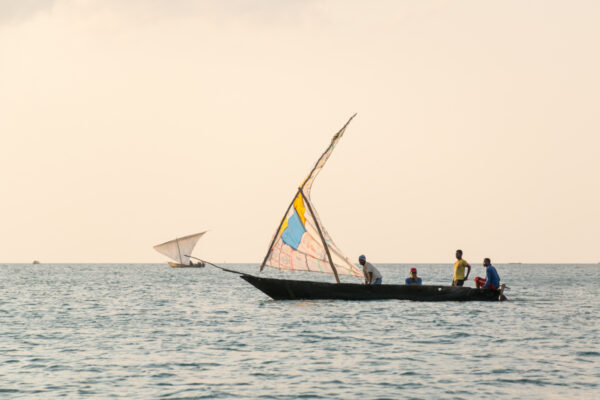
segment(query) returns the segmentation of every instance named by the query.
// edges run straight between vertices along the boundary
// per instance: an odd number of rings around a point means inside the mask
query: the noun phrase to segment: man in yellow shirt
[[[469,263],[462,259],[463,252],[459,248],[456,252],[456,256],[457,260],[454,264],[454,275],[453,279],[452,286],[463,286],[465,280],[468,279],[471,269]],[[468,270],[465,277],[465,266]]]

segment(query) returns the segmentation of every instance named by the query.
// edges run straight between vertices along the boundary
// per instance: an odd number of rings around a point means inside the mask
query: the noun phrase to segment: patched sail
[[[362,271],[347,258],[344,254],[335,244],[323,226],[310,198],[312,184],[330,156],[336,145],[343,135],[347,126],[354,117],[353,115],[338,133],[334,135],[329,146],[319,159],[297,192],[273,238],[271,245],[261,267],[261,271],[266,266],[282,270],[295,270],[326,273],[340,275],[363,277]]]
[[[155,250],[164,255],[183,265],[188,265],[190,260],[189,254],[190,256],[197,242],[207,231],[203,232],[186,236],[154,246]]]

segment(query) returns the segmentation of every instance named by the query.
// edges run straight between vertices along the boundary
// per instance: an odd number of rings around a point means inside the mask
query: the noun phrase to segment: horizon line
[[[0,265],[44,265],[42,264],[51,265],[61,264],[72,265],[88,264],[103,265],[114,265],[127,264],[140,265],[145,264],[158,265],[163,264],[168,265],[166,261],[164,262],[44,262],[37,260],[35,260],[40,262],[36,264],[32,262],[6,262],[0,261]],[[561,265],[572,265],[576,264],[583,265],[595,265],[600,264],[600,262],[546,262],[536,261],[534,262],[493,262],[493,264],[524,265],[530,264]],[[453,265],[453,262],[383,262],[373,261],[374,264],[380,264],[417,265],[423,265],[444,264]],[[234,264],[256,265],[260,265],[260,261],[256,262],[232,262],[222,261],[221,264],[236,265]]]

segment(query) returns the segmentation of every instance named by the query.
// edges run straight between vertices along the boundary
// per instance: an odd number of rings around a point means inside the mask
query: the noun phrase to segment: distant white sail
[[[188,265],[190,260],[190,256],[197,242],[207,231],[179,238],[154,246],[154,249],[160,253],[184,265]]]

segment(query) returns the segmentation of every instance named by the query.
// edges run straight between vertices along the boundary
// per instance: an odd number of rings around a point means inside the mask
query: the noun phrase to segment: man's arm
[[[467,267],[467,273],[464,279],[466,281],[468,278],[471,271],[471,266],[467,262],[465,266]]]

